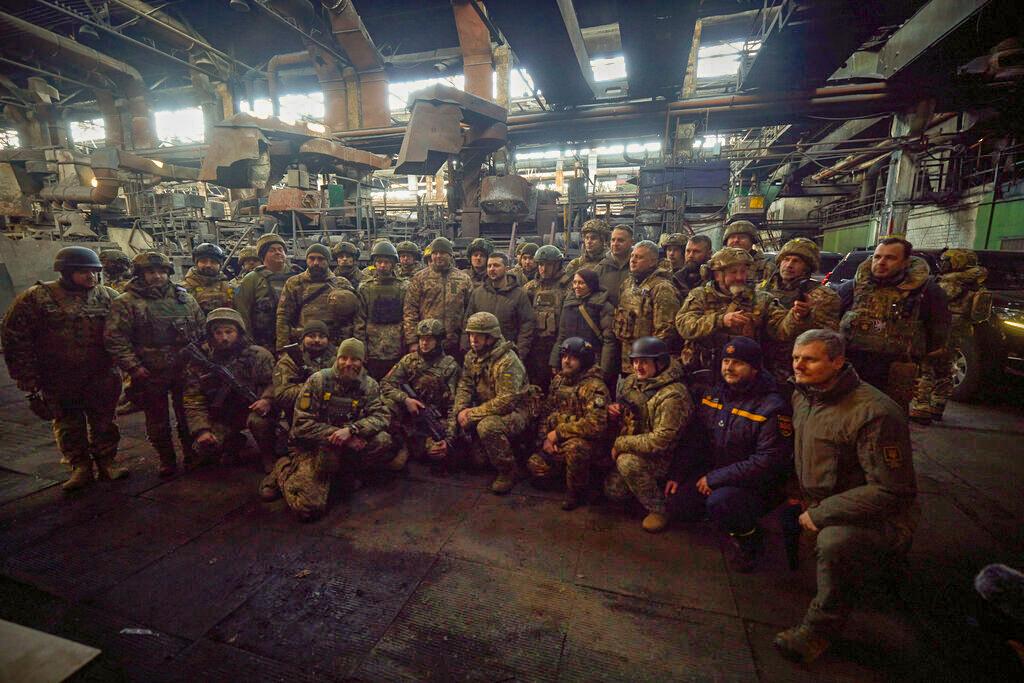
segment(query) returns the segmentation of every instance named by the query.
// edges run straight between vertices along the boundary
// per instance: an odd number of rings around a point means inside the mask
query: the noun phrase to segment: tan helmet
[[[400,256],[403,253],[413,253],[418,260],[421,256],[421,251],[418,245],[410,240],[400,241],[396,246],[396,250]]]
[[[440,320],[432,318],[420,320],[416,327],[416,333],[418,337],[431,336],[442,338],[447,334],[443,324]]]
[[[607,239],[611,231],[611,225],[605,220],[596,218],[585,221],[581,229],[581,234],[586,234],[590,232],[601,234],[602,238]]]
[[[797,237],[787,242],[778,253],[775,258],[776,263],[780,263],[783,258],[787,256],[797,256],[803,259],[810,267],[810,272],[817,272],[820,267],[820,249],[816,243],[809,239],[804,237]]]
[[[487,312],[478,312],[473,314],[468,318],[465,331],[468,333],[486,334],[496,339],[503,339],[499,321],[494,314]]]
[[[365,361],[365,346],[363,342],[355,338],[348,338],[341,342],[338,348],[337,354],[337,358],[345,357],[354,358]]]
[[[731,266],[738,265],[745,265],[749,266],[753,264],[753,259],[749,252],[743,249],[732,247],[723,247],[712,256],[707,265],[712,271],[725,269]]]
[[[731,236],[739,234],[744,234],[749,236],[754,243],[758,242],[758,231],[755,225],[749,221],[743,220],[738,220],[729,224],[726,228],[723,234],[723,243],[726,243]]]
[[[344,241],[334,245],[331,250],[334,257],[337,258],[343,254],[352,256],[354,259],[358,259],[360,252],[359,248],[354,243],[346,241]]]
[[[253,260],[259,261],[259,258],[256,247],[252,246],[248,246],[241,249],[238,253],[238,262],[244,264],[246,261]]]
[[[169,274],[173,274],[174,270],[173,265],[167,256],[159,252],[149,251],[139,253],[132,261],[133,271],[136,276],[141,275],[142,271],[147,268],[162,268]]]
[[[239,312],[231,308],[223,307],[212,310],[207,316],[205,327],[207,334],[211,333],[214,324],[218,322],[229,322],[235,324],[238,328],[239,332],[246,333],[246,328],[243,319]]]
[[[99,258],[101,262],[105,267],[112,264],[120,264],[130,268],[131,264],[131,260],[121,249],[104,249],[99,252]]]
[[[943,264],[942,272],[953,272],[962,271],[978,265],[978,259],[975,251],[967,249],[954,248],[943,251],[940,257],[940,263],[947,260],[949,265],[947,270]]]
[[[257,239],[256,246],[257,258],[262,261],[271,245],[275,244],[279,244],[287,250],[287,245],[283,239],[283,238],[276,234],[266,234]]]
[[[662,246],[666,248],[672,246],[684,249],[688,240],[688,236],[682,233],[672,233],[662,242]]]

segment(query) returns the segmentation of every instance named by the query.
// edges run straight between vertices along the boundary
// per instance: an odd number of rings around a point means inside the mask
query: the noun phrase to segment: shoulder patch
[[[902,455],[898,446],[893,445],[891,446],[883,446],[883,456],[885,463],[889,468],[894,470],[900,467],[902,463]]]
[[[793,434],[793,425],[791,416],[785,415],[777,415],[777,421],[779,432],[785,437],[791,437]]]
[[[300,409],[305,411],[310,409],[311,405],[311,396],[307,393],[303,393],[300,397],[298,402],[298,406]]]
[[[602,409],[606,407],[606,401],[604,396],[599,395],[594,398],[593,403],[594,407],[599,408],[597,409]]]

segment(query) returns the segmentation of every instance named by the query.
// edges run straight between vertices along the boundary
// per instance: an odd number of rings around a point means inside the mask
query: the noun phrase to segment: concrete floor
[[[255,496],[259,474],[253,465],[207,469],[161,482],[137,413],[123,420],[123,461],[133,469],[130,479],[65,496],[56,484],[63,474],[47,425],[35,419],[4,372],[0,387],[0,617],[103,649],[103,654],[79,674],[82,680],[652,680],[1008,680],[1020,674],[1007,650],[970,629],[972,574],[994,560],[1024,566],[1024,457],[1024,390],[986,407],[953,405],[944,424],[913,431],[923,514],[911,557],[912,580],[900,589],[869,591],[844,640],[811,667],[799,667],[777,657],[770,644],[775,632],[798,621],[813,593],[814,575],[806,546],[800,571],[787,570],[775,520],[765,559],[756,574],[738,575],[727,570],[721,540],[704,524],[677,526],[659,537],[643,533],[636,517],[604,508],[558,509],[559,496],[520,484],[510,497],[497,498],[484,491],[488,477],[464,474],[440,479],[415,463],[406,474],[376,479],[351,497],[334,500],[328,517],[310,526],[294,523],[281,502],[262,505]]]

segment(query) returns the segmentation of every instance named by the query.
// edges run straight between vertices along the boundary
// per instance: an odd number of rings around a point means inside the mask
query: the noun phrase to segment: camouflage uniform
[[[777,269],[775,261],[771,260],[764,254],[752,248],[748,251],[753,261],[748,271],[747,284],[753,288],[774,274]],[[751,222],[743,220],[738,220],[728,225],[723,234],[723,245],[726,245],[729,237],[736,234],[747,234],[755,244],[759,242],[758,230]]]
[[[398,277],[406,279],[410,279],[417,273],[427,267],[422,261],[422,252],[418,245],[413,242],[407,240],[399,242],[396,246],[396,250],[400,255],[408,253],[414,255],[416,260],[407,266],[403,265],[400,260],[395,268],[395,272]]]
[[[538,437],[541,444],[549,432],[555,431],[557,436],[557,453],[550,454],[539,451],[530,456],[526,466],[534,478],[544,480],[559,476],[564,468],[567,492],[582,498],[589,486],[591,468],[598,465],[596,461],[601,454],[607,423],[607,406],[612,402],[600,366],[593,366],[582,372],[569,377],[559,372],[552,381],[538,428]]]
[[[412,278],[417,273],[427,268],[426,264],[417,261],[407,266],[400,263],[395,266],[395,273],[400,277],[407,280]]]
[[[546,392],[551,382],[551,369],[550,360],[559,332],[559,322],[565,299],[571,293],[569,277],[561,269],[552,279],[543,280],[538,277],[527,282],[523,289],[533,307],[535,337],[525,360],[525,364],[532,382]]]
[[[289,507],[305,520],[319,517],[325,511],[332,477],[340,472],[353,479],[360,470],[386,464],[394,457],[388,432],[389,416],[387,407],[381,398],[378,384],[364,371],[353,381],[343,380],[333,367],[314,373],[306,382],[295,405],[292,435],[298,446],[275,463],[274,472],[282,494]],[[366,446],[359,451],[330,444],[326,439],[341,427],[351,427],[353,435],[366,441]]]
[[[233,307],[234,287],[223,274],[219,273],[215,276],[206,276],[199,273],[193,266],[183,279],[181,284],[189,294],[194,297],[205,315],[216,308]]]
[[[674,322],[680,303],[675,288],[663,270],[657,269],[641,274],[639,279],[631,274],[621,287],[618,306],[614,314],[614,332],[621,345],[620,366],[622,374],[629,374],[633,372],[629,357],[630,347],[633,341],[642,337],[655,336],[664,341],[672,353],[678,353],[680,343]]]
[[[360,305],[356,316],[354,336],[365,342],[367,357],[366,368],[375,379],[382,378],[402,355],[406,347],[403,338],[403,315],[405,294],[408,282],[393,275],[386,275],[376,271],[373,276],[362,281],[357,291]]]
[[[638,380],[635,374],[629,375],[623,383],[618,401],[622,408],[622,425],[613,445],[618,454],[613,471],[608,474],[604,484],[605,494],[610,500],[624,502],[634,496],[648,512],[665,515],[666,503],[661,484],[668,471],[675,447],[691,419],[693,407],[689,391],[683,383],[683,371],[677,360],[671,359],[667,368],[659,374],[647,380]]]
[[[328,272],[321,276],[315,276],[307,270],[288,279],[285,283],[276,312],[276,338],[278,351],[288,344],[299,340],[299,332],[310,321],[319,320],[328,325],[330,342],[335,343],[352,336],[359,307],[359,300],[348,281]]]
[[[286,281],[301,271],[294,267],[288,268],[276,273],[270,270],[265,265],[260,265],[242,279],[241,283],[234,292],[234,306],[242,316],[245,326],[255,343],[269,350],[278,349],[277,334],[277,309]],[[286,339],[281,346],[289,343]]]
[[[181,349],[202,334],[205,317],[197,302],[179,285],[168,283],[162,287],[149,287],[140,276],[133,279],[126,292],[115,299],[105,330],[105,348],[128,376],[141,366],[151,374],[144,382],[132,378],[133,401],[145,411],[147,438],[159,455],[162,467],[174,468],[176,461],[168,412],[168,392],[176,415],[178,431],[187,465],[191,458],[191,437],[182,400],[184,385],[184,365],[180,355]]]
[[[104,346],[103,334],[116,292],[102,285],[86,290],[70,289],[57,280],[32,286],[17,296],[4,316],[2,324],[2,345],[9,372],[19,388],[29,393],[40,391],[47,402],[56,407],[52,426],[58,449],[70,465],[88,467],[91,479],[92,463],[111,465],[116,457],[120,433],[115,421],[115,411],[121,391],[121,381]]]
[[[356,245],[350,242],[342,242],[331,248],[331,255],[336,259],[345,253],[353,258],[353,263],[347,266],[337,265],[334,269],[334,274],[348,281],[354,290],[359,285],[363,277],[363,272],[358,265],[358,260],[360,252]]]
[[[604,246],[599,254],[588,254],[584,251],[577,257],[570,261],[565,270],[570,280],[577,270],[588,267],[595,271],[603,259],[609,255],[608,249]],[[600,219],[590,219],[584,223],[581,229],[581,235],[593,232],[601,235],[605,245],[607,245],[611,231],[611,227],[607,221]]]
[[[131,260],[123,251],[116,249],[105,249],[98,254],[103,266],[103,284],[114,290],[119,294],[124,292],[132,277],[132,265]],[[111,267],[116,265],[122,269],[115,275]]]
[[[443,346],[445,351],[451,355],[461,357],[459,350],[464,314],[470,293],[473,287],[469,277],[463,272],[451,267],[439,272],[432,263],[429,267],[419,272],[410,280],[406,290],[403,317],[405,340],[416,339],[416,325],[421,320],[429,318],[439,319],[445,326],[446,334]]]
[[[936,279],[938,285],[946,295],[952,319],[948,342],[942,353],[927,357],[923,360],[910,412],[911,418],[928,420],[935,419],[941,420],[947,401],[952,395],[954,387],[953,377],[955,372],[954,362],[966,338],[974,336],[974,326],[988,319],[991,312],[991,296],[984,286],[988,271],[977,264],[977,256],[973,251],[964,249],[948,249],[941,256],[943,267]]]
[[[303,385],[314,372],[332,367],[335,361],[337,348],[329,343],[319,354],[313,355],[309,350],[301,348],[301,341],[298,346],[282,353],[273,368],[273,376],[272,391],[275,411],[284,415],[285,422],[292,425],[294,407]]]

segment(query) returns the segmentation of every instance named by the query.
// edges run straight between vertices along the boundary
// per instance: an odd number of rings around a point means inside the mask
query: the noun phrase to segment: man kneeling
[[[666,487],[670,514],[683,521],[698,521],[707,516],[731,537],[733,545],[730,561],[733,570],[745,573],[751,571],[762,544],[762,532],[757,523],[780,498],[779,488],[792,469],[793,431],[789,401],[781,394],[771,374],[762,367],[762,350],[757,342],[747,337],[735,337],[725,344],[721,353],[721,378],[702,398],[696,415],[707,439],[705,447],[680,451]]]
[[[326,508],[331,479],[337,474],[342,475],[351,490],[358,487],[358,473],[362,470],[387,465],[395,456],[387,429],[389,422],[389,411],[382,399],[377,382],[363,369],[365,346],[361,341],[350,337],[339,345],[337,359],[333,367],[316,372],[304,384],[295,406],[292,434],[297,446],[289,451],[289,456],[278,459],[275,465],[275,472],[281,492],[286,502],[302,521],[310,521],[322,515]]]

